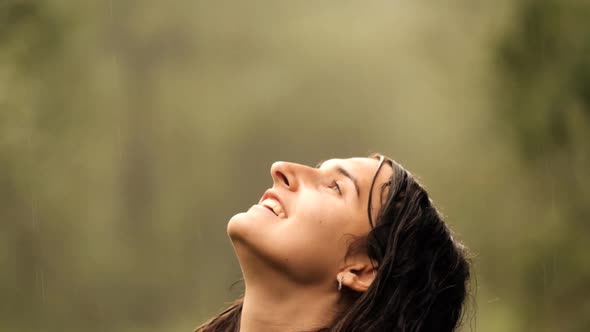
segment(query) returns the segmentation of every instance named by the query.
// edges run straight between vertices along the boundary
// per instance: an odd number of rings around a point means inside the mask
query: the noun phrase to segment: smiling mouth
[[[273,212],[275,211],[271,208],[267,206],[262,205],[264,206],[263,207],[267,209],[273,213],[274,214],[278,216],[276,212]]]
[[[259,205],[269,210],[274,214],[279,217],[281,218],[285,218],[286,216],[285,212],[284,212],[282,207],[279,202],[274,199],[270,198],[266,198],[268,199],[263,200]]]

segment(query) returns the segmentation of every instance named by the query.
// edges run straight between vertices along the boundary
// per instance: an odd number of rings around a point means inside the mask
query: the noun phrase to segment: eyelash
[[[340,196],[341,194],[342,196],[342,192],[340,187],[336,181],[334,180],[331,186],[329,187],[331,188],[335,188]]]

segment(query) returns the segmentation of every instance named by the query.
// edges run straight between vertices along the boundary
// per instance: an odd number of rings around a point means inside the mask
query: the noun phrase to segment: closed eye
[[[329,187],[335,189],[338,193],[341,197],[342,196],[342,192],[340,187],[336,181],[334,180],[331,186]]]

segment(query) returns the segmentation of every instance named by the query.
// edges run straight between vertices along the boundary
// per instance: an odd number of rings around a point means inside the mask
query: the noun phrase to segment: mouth
[[[281,203],[280,199],[276,193],[271,189],[265,192],[260,201],[258,205],[259,205],[269,210],[278,217],[282,219],[286,218],[287,216],[286,212]]]

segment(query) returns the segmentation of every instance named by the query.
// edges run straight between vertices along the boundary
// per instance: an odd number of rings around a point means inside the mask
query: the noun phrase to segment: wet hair
[[[411,174],[396,162],[381,155],[371,155],[379,160],[379,164],[372,181],[368,207],[369,221],[373,227],[366,236],[357,239],[350,245],[348,253],[363,251],[376,264],[377,274],[367,291],[359,293],[345,287],[342,291],[348,305],[339,312],[329,326],[313,330],[313,332],[343,332],[362,331],[373,332],[388,331],[411,332],[452,332],[458,328],[463,316],[470,276],[470,267],[466,249],[459,241],[453,238],[452,233],[435,207],[426,191]],[[243,299],[239,299],[222,313],[197,328],[194,332],[239,332]],[[381,208],[374,221],[371,211],[373,186],[380,169],[385,162],[393,168],[393,175],[380,189]]]

